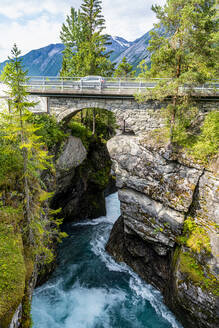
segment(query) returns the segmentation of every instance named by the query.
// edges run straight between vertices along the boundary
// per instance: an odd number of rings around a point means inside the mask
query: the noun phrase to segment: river
[[[120,205],[117,193],[108,196],[106,200],[107,210],[107,215],[94,220],[67,224],[65,229],[69,236],[63,242],[60,246],[58,258],[58,266],[48,281],[43,285],[35,290],[32,303],[33,328],[182,328],[173,315],[163,303],[161,294],[155,289],[141,280],[127,265],[116,263],[105,251],[105,245],[108,239],[113,224],[120,214]]]

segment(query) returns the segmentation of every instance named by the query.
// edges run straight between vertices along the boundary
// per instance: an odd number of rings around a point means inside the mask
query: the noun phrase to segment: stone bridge
[[[168,100],[162,103],[158,101],[151,100],[143,103],[138,103],[135,99],[134,95],[138,92],[143,91],[138,88],[133,88],[133,83],[131,88],[101,89],[97,90],[83,89],[67,89],[57,90],[57,86],[54,90],[53,85],[46,88],[29,88],[30,99],[39,103],[34,109],[34,113],[45,113],[55,115],[58,121],[67,121],[77,113],[83,109],[88,108],[97,108],[110,111],[114,113],[119,127],[122,130],[131,131],[137,134],[158,128],[163,125],[162,115],[159,110],[167,104]],[[196,100],[199,109],[204,112],[214,109],[218,109],[218,104],[219,98],[217,94],[205,94],[200,95]]]
[[[59,121],[65,120],[66,121],[83,109],[88,108],[97,108],[113,112],[116,118],[118,126],[123,130],[129,131],[133,131],[135,134],[145,130],[145,129],[150,130],[158,127],[162,124],[162,120],[159,114],[156,118],[158,119],[154,120],[154,113],[156,110],[161,108],[162,104],[158,102],[153,101],[149,101],[143,104],[139,104],[133,97],[116,97],[110,98],[98,97],[94,95],[91,97],[84,96],[82,97],[56,97],[52,96],[47,99],[47,111],[51,114],[55,115]]]
[[[139,103],[136,101],[134,96],[122,95],[117,95],[111,96],[92,94],[84,94],[82,95],[47,95],[44,99],[44,111],[55,116],[60,121],[64,120],[67,121],[77,113],[83,109],[88,108],[97,108],[110,111],[114,113],[119,127],[122,130],[130,131],[138,134],[145,131],[149,131],[161,127],[163,124],[163,120],[160,111],[161,108],[166,106],[168,101],[163,102],[150,100],[143,103]],[[215,97],[204,97],[197,99],[197,105],[202,112],[204,112],[218,108],[219,99]]]

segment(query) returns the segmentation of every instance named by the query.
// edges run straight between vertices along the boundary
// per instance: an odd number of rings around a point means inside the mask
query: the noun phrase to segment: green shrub
[[[191,125],[188,121],[178,120],[173,129],[173,145],[176,146],[176,151],[180,151],[180,149],[187,152],[189,156],[200,163],[207,166],[214,157],[218,153],[219,147],[219,111],[214,110],[214,111],[207,113],[201,128],[198,126],[191,128]],[[162,128],[151,132],[145,141],[146,141],[152,137],[158,143],[167,143],[169,139],[170,135],[167,128]]]
[[[65,139],[66,135],[63,130],[62,124],[58,123],[55,117],[51,115],[43,114],[39,115],[35,115],[33,114],[29,120],[32,123],[39,127],[36,133],[36,134],[42,137],[43,142],[45,142],[48,148],[49,149],[50,149],[55,145],[60,143]]]
[[[95,109],[95,135],[101,138],[103,140],[101,141],[106,141],[110,139],[110,138],[114,136],[116,127],[116,119],[114,113],[111,112],[106,110],[97,108],[93,109],[94,108],[90,108],[88,109],[84,109],[79,113],[78,113],[74,116],[72,120],[75,122],[82,124],[90,131],[92,131],[93,127],[93,112]]]
[[[22,159],[21,154],[16,147],[9,147],[7,143],[2,141],[0,136],[0,190],[3,185],[5,186],[9,186],[14,185],[16,181],[22,174]]]
[[[80,123],[73,120],[71,120],[68,124],[68,126],[71,130],[71,134],[76,137],[80,138],[82,142],[86,149],[90,148],[89,147],[90,141],[92,137],[92,132],[87,128]]]
[[[200,135],[197,138],[190,151],[191,153],[195,158],[200,160],[205,163],[209,161],[212,157],[218,153],[219,147],[219,111],[212,111],[206,115],[201,131]]]

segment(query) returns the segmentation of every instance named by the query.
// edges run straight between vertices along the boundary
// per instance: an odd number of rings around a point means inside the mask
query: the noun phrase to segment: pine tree
[[[19,59],[20,52],[15,44],[12,50],[12,55],[5,67],[1,77],[9,88],[8,95],[10,102],[10,112],[5,112],[1,113],[1,131],[0,146],[3,146],[4,152],[3,157],[11,167],[5,168],[5,179],[0,179],[0,195],[5,198],[4,207],[12,203],[15,196],[15,203],[22,211],[22,220],[23,240],[24,244],[31,249],[33,258],[37,255],[41,255],[43,260],[51,260],[52,256],[52,252],[49,247],[52,235],[48,228],[53,222],[54,226],[54,237],[59,235],[57,230],[55,221],[50,221],[50,217],[46,218],[43,207],[50,194],[46,191],[43,183],[41,179],[41,173],[43,170],[52,169],[51,158],[48,154],[44,143],[42,142],[41,137],[36,134],[38,127],[34,126],[30,121],[32,114],[29,109],[36,104],[29,101],[25,85],[27,80],[26,73],[23,68],[21,59]],[[14,164],[9,161],[8,155],[12,154],[13,158],[18,157]],[[12,176],[14,178],[10,183],[6,180]],[[17,167],[18,171],[12,174],[12,170]],[[47,206],[47,211],[50,211]]]
[[[10,102],[10,111],[6,110],[0,113],[0,201],[1,233],[3,232],[2,240],[4,241],[6,252],[2,254],[1,259],[5,264],[9,259],[5,258],[8,246],[10,256],[13,256],[12,261],[18,266],[19,272],[19,279],[15,278],[16,271],[6,265],[4,269],[4,274],[7,283],[1,284],[1,293],[7,296],[7,301],[11,302],[11,297],[18,297],[20,303],[22,298],[22,327],[31,327],[30,305],[31,293],[31,287],[29,283],[35,264],[44,264],[53,260],[53,248],[54,242],[58,241],[66,234],[60,233],[59,228],[61,221],[53,218],[54,211],[49,210],[48,198],[52,195],[46,191],[46,188],[41,179],[41,173],[49,168],[52,169],[51,160],[45,149],[45,144],[41,141],[41,137],[37,135],[38,128],[30,122],[32,113],[28,110],[36,104],[29,101],[25,86],[27,78],[26,73],[23,68],[21,59],[19,59],[20,52],[15,44],[12,51],[12,57],[6,65],[1,77],[9,88],[8,95]],[[21,292],[21,295],[13,295],[15,291]],[[10,243],[12,238],[13,245],[12,252]],[[19,288],[16,290],[16,286],[19,281]]]
[[[100,13],[102,12],[101,1],[99,0],[84,0],[81,6],[82,13],[82,17],[83,17],[85,22],[87,22],[88,29],[88,33],[87,36],[89,41],[92,41],[92,36],[93,36],[95,32],[99,34],[105,29],[105,20],[102,14]]]
[[[138,97],[141,101],[149,98],[163,100],[170,95],[173,101],[167,106],[166,111],[167,117],[170,127],[170,137],[171,141],[177,141],[178,136],[182,131],[186,134],[191,123],[197,114],[197,109],[194,105],[192,95],[195,85],[203,84],[215,76],[216,72],[216,65],[218,53],[218,47],[215,46],[217,37],[216,34],[218,27],[218,20],[216,17],[215,0],[193,0],[189,1],[181,0],[167,0],[166,4],[163,8],[160,6],[152,6],[152,10],[156,13],[159,23],[155,25],[155,29],[151,34],[152,38],[149,49],[152,53],[150,71],[145,73],[147,77],[164,77],[169,79],[159,82],[155,88],[149,93]]]
[[[101,13],[102,10],[101,5],[101,1],[97,0],[84,0],[81,6],[81,10],[77,11],[72,7],[70,16],[67,16],[66,23],[62,25],[62,29],[60,35],[60,37],[65,46],[65,49],[63,53],[63,59],[62,68],[60,74],[63,76],[75,76],[98,75],[112,75],[114,66],[109,59],[110,53],[106,53],[106,46],[108,42],[108,36],[103,34],[102,33],[105,28],[105,21]]]
[[[60,36],[61,40],[65,46],[65,50],[63,52],[63,59],[61,73],[60,71],[61,76],[80,76],[79,71],[84,69],[82,65],[79,65],[80,61],[79,53],[81,44],[86,41],[86,31],[87,29],[82,18],[80,11],[77,11],[73,8],[71,8],[70,16],[67,15],[66,23],[62,25],[62,30],[61,28]]]
[[[25,129],[25,116],[27,108],[34,105],[31,103],[27,102],[26,98],[27,94],[24,87],[22,85],[25,81],[26,72],[22,70],[21,62],[18,58],[21,52],[18,49],[16,45],[13,46],[12,53],[13,58],[9,58],[10,62],[6,66],[3,73],[3,77],[6,84],[9,86],[10,90],[9,94],[10,98],[10,107],[12,111],[16,115],[18,120],[16,126],[17,132],[20,137],[20,146],[22,154],[23,160],[23,177],[24,195],[23,199],[24,213],[25,220],[30,224],[30,196],[27,173],[28,153],[26,145],[27,143],[27,137]],[[30,228],[29,233],[29,239],[32,240],[33,238],[32,233]],[[7,132],[11,132],[11,128],[7,131]],[[11,121],[12,125],[13,128],[13,121]]]
[[[133,66],[127,62],[126,56],[125,58],[124,56],[121,63],[120,63],[115,71],[114,75],[115,77],[126,78],[133,78],[135,75],[136,71],[133,71]]]

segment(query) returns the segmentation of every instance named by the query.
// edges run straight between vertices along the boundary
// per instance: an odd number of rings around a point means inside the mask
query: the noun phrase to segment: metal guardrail
[[[111,78],[103,78],[105,82],[97,81],[93,82],[89,81],[84,81],[84,79],[80,77],[69,77],[64,78],[60,77],[47,77],[33,76],[29,77],[27,83],[25,83],[28,92],[39,93],[44,93],[48,92],[55,93],[70,93],[75,91],[75,93],[82,93],[83,91],[88,92],[94,90],[99,93],[116,94],[121,93],[134,94],[134,93],[149,89],[154,88],[158,82],[164,80],[168,82],[169,78],[163,79],[155,78],[147,81],[142,79],[134,78],[130,79],[122,79],[110,77]],[[193,87],[194,92],[198,92],[199,94],[218,95],[219,91],[219,80],[214,79],[210,82],[203,85],[195,86]],[[0,84],[0,98],[5,97],[5,91],[7,91],[7,87],[2,81]],[[182,93],[187,90],[187,86],[185,84],[181,89]]]
[[[171,79],[165,78],[161,79],[157,78],[146,81],[142,79],[122,79],[110,77],[111,78],[103,78],[104,82],[98,81],[84,81],[82,77],[64,77],[66,78],[58,77],[41,77],[36,76],[32,77],[29,77],[28,81],[25,85],[29,92],[34,91],[40,92],[53,91],[53,92],[57,91],[61,92],[74,90],[81,91],[86,90],[113,91],[132,90],[136,92],[148,89],[154,88],[159,81],[163,80],[167,81]],[[207,84],[202,85],[193,87],[194,89],[200,92],[205,91],[219,91],[219,80],[213,80]],[[185,86],[181,88],[185,90],[188,88]]]

